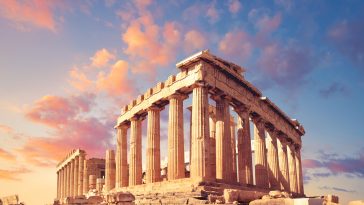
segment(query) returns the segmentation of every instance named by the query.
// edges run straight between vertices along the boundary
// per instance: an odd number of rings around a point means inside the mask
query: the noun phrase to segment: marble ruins
[[[160,82],[122,108],[115,127],[117,134],[116,150],[107,150],[105,161],[86,160],[85,151],[79,150],[74,151],[57,166],[57,199],[62,203],[68,204],[63,198],[90,197],[97,194],[110,204],[119,204],[110,202],[109,198],[118,194],[131,193],[135,199],[134,203],[177,203],[186,204],[248,202],[258,199],[272,191],[277,191],[287,197],[295,198],[304,197],[303,177],[301,159],[302,136],[306,133],[303,127],[297,120],[289,118],[286,114],[249,82],[244,77],[244,68],[213,55],[207,51],[202,51],[176,64],[179,73],[171,76],[164,82]],[[161,112],[168,104],[168,161],[166,169],[161,170]],[[191,113],[189,121],[190,133],[185,133],[184,104],[190,96],[192,104],[188,109]],[[147,120],[146,137],[146,156],[142,156],[142,120]],[[189,150],[185,150],[185,136],[189,136]],[[146,158],[146,171],[142,169],[142,157]],[[189,160],[185,158],[185,151],[190,153]],[[186,162],[190,163],[186,170]],[[128,136],[130,142],[128,147]]]

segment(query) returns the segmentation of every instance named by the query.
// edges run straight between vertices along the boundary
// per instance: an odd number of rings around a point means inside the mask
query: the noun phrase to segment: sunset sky
[[[160,81],[165,81],[168,76],[179,72],[174,65],[180,60],[203,49],[246,68],[245,78],[257,87],[292,118],[298,119],[305,128],[306,134],[303,138],[303,157],[305,193],[310,196],[330,193],[338,195],[343,205],[349,200],[364,199],[364,1],[357,0],[343,1],[296,1],[286,0],[264,1],[190,1],[182,0],[160,1],[140,0],[134,1],[98,0],[73,1],[21,0],[0,0],[0,197],[13,194],[19,194],[21,201],[25,201],[27,205],[40,205],[53,202],[56,195],[56,163],[73,148],[86,149],[88,156],[103,157],[107,148],[115,149],[115,132],[113,127],[122,106]],[[162,150],[166,150],[166,134],[162,130]],[[166,158],[166,152],[162,151],[162,159]],[[166,126],[166,121],[162,119],[162,127]]]

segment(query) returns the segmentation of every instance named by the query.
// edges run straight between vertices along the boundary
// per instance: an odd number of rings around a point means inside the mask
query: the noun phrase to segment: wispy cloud
[[[90,58],[92,62],[91,65],[98,68],[103,67],[107,65],[108,65],[109,61],[115,59],[115,55],[111,52],[104,48],[99,50],[94,54],[94,56]]]
[[[29,171],[31,170],[24,168],[18,168],[16,169],[12,169],[8,170],[4,169],[0,169],[0,179],[7,180],[13,180],[17,181],[20,180],[20,176],[19,175],[27,173],[31,172]]]
[[[324,98],[328,98],[336,94],[338,94],[346,96],[350,93],[349,92],[348,88],[344,85],[340,83],[336,82],[331,83],[328,87],[324,88],[319,91],[320,95]]]
[[[0,15],[9,20],[18,24],[30,24],[37,27],[46,29],[50,30],[54,32],[57,30],[57,23],[54,14],[54,10],[57,5],[56,1],[38,0],[28,0],[24,1],[14,0],[4,0],[0,2]]]
[[[4,159],[8,161],[14,161],[16,160],[16,156],[8,151],[4,150],[5,149],[0,148],[0,158]]]
[[[321,186],[320,185],[319,189],[324,190],[336,191],[348,193],[354,193],[357,191],[348,189],[337,187]]]

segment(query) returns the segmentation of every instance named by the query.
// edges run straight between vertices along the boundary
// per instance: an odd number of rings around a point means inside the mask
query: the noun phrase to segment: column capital
[[[192,86],[193,88],[200,87],[206,88],[210,85],[205,81],[201,80],[200,81],[196,81]]]
[[[131,117],[130,120],[131,121],[138,121],[142,120],[142,117],[140,116],[134,115],[136,116]]]
[[[166,98],[169,100],[174,99],[183,100],[187,99],[189,96],[185,94],[179,92],[175,92],[177,93],[174,93]]]
[[[250,106],[242,104],[240,105],[239,105],[233,108],[236,113],[241,117],[244,118],[242,117],[246,117],[247,114],[249,117],[250,113]]]
[[[160,111],[164,109],[164,107],[160,107],[157,105],[153,104],[153,105],[147,108],[146,111],[149,111],[147,112],[152,111]]]
[[[265,121],[260,115],[256,114],[251,117],[251,118],[254,123],[257,127],[261,129],[261,128],[265,128]]]
[[[275,134],[276,129],[272,123],[268,122],[264,122],[265,129],[271,134]]]

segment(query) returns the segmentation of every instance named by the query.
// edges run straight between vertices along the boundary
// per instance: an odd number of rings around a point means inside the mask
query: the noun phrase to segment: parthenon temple
[[[303,126],[296,120],[290,118],[246,79],[244,75],[245,69],[235,64],[222,59],[205,50],[191,56],[176,64],[179,72],[140,95],[129,104],[121,108],[121,113],[116,122],[116,151],[106,150],[104,180],[102,174],[87,173],[84,151],[80,150],[74,152],[70,160],[66,160],[59,164],[57,173],[58,179],[58,199],[70,196],[84,195],[97,186],[90,186],[99,177],[103,188],[99,190],[104,194],[122,192],[130,192],[142,201],[144,195],[167,195],[171,193],[175,196],[191,197],[197,199],[208,199],[221,196],[228,190],[237,192],[244,197],[258,198],[272,190],[284,191],[294,196],[304,196],[303,177],[301,159],[302,137],[305,133]],[[161,147],[161,111],[168,106],[168,122],[167,147]],[[161,164],[161,149],[167,149],[167,167],[164,174]],[[146,143],[142,141],[142,120],[147,120],[146,133]],[[142,156],[142,143],[146,146],[146,156]],[[145,157],[146,165],[143,171],[141,159]],[[187,130],[185,120],[189,120],[189,134]],[[190,119],[185,119],[184,112],[190,114]],[[188,108],[183,104],[187,102],[192,102]],[[189,152],[189,160],[185,156],[185,152]]]

